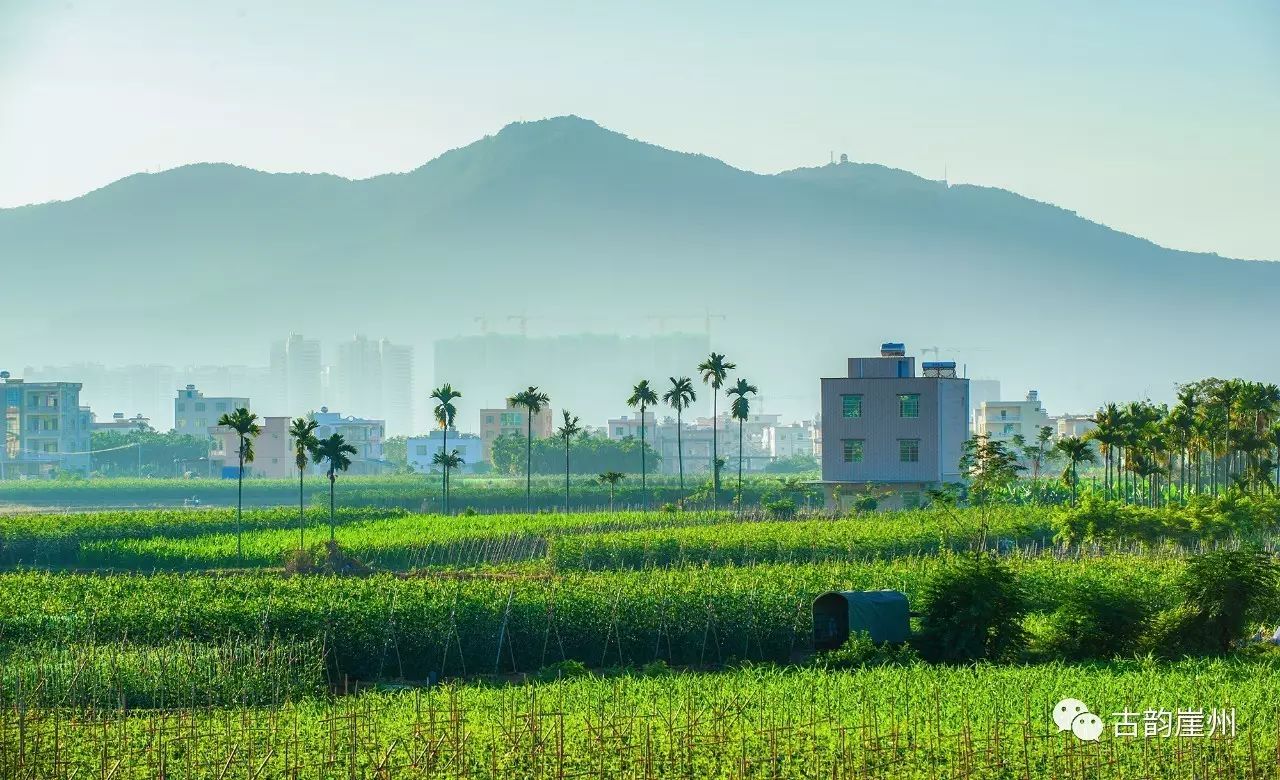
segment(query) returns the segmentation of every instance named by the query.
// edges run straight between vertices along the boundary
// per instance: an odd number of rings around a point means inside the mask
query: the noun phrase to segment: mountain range
[[[659,327],[700,330],[711,321],[712,339],[771,400],[771,410],[808,417],[816,410],[818,377],[841,375],[847,356],[873,353],[882,341],[906,341],[910,352],[959,361],[971,376],[998,377],[1010,397],[1038,387],[1050,411],[1087,411],[1104,400],[1171,396],[1174,383],[1213,374],[1280,381],[1275,334],[1280,327],[1280,264],[1173,250],[1081,218],[1072,211],[995,188],[943,183],[875,164],[844,162],[768,175],[739,170],[710,157],[669,151],[573,116],[515,124],[406,173],[351,180],[331,175],[266,173],[226,164],[195,164],[159,173],[133,175],[73,200],[0,210],[0,321],[0,362],[13,366],[82,360],[110,363],[266,363],[267,343],[293,330],[331,340],[359,332],[416,345],[422,382],[432,381],[429,355],[434,339],[478,331],[476,318],[527,317],[530,332],[647,332]],[[637,377],[617,375],[572,392],[613,393],[620,403]]]

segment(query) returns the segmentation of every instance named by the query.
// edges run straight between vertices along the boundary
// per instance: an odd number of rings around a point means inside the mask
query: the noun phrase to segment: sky
[[[410,169],[516,121],[573,113],[667,148],[707,154],[762,174],[825,163],[832,153],[909,170],[931,178],[997,186],[1068,208],[1101,223],[1173,247],[1243,258],[1280,259],[1280,2],[882,2],[700,3],[478,2],[185,2],[181,0],[0,0],[0,207],[71,198],[135,172],[207,161],[231,162],[269,171],[324,171],[355,178]]]

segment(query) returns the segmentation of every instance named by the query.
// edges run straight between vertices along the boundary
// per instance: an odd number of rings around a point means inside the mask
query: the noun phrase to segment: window
[[[185,411],[185,404],[181,402],[177,402],[176,407],[178,412],[182,412]]]
[[[863,461],[864,451],[864,440],[860,439],[842,439],[843,449],[843,461],[846,463],[858,463]]]
[[[226,412],[227,406],[225,402],[220,402],[216,404],[216,411]]]
[[[500,425],[504,427],[515,426],[523,425],[523,419],[521,414],[516,412],[501,413]]]
[[[485,418],[485,424],[490,424],[490,425],[494,423],[494,416],[492,415],[486,415]]]
[[[841,395],[842,409],[842,417],[847,418],[862,418],[862,395]]]
[[[900,462],[909,463],[919,462],[920,439],[899,439],[900,451]]]
[[[419,456],[425,456],[428,454],[426,445],[416,445],[416,454]]]
[[[624,437],[626,432],[624,427],[615,427],[615,435],[618,437]]]
[[[920,507],[921,503],[921,495],[919,491],[905,491],[901,494],[902,500],[902,505],[904,509],[915,509]]]
[[[898,394],[900,413],[900,417],[905,418],[919,418],[919,394]]]
[[[1008,414],[1007,410],[1003,409],[1000,412],[1001,419],[1007,419],[1007,414]]]
[[[1003,434],[1011,434],[1015,433],[1015,425],[1012,423],[1006,423],[1003,427]]]
[[[205,411],[205,404],[201,402],[196,402],[194,405],[194,411],[199,412]]]

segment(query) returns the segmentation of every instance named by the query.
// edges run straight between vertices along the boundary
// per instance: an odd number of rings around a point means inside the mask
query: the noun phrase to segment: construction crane
[[[702,320],[704,325],[704,331],[709,340],[711,333],[711,323],[713,319],[725,320],[726,316],[722,314],[713,314],[708,311],[704,316],[690,315],[650,315],[645,318],[656,322],[659,333],[665,333],[668,321],[673,320]]]

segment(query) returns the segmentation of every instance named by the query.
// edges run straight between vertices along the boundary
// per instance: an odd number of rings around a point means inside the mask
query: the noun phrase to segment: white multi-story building
[[[1023,401],[987,401],[980,404],[974,423],[974,435],[988,435],[992,441],[1011,442],[1015,436],[1021,436],[1028,445],[1035,442],[1041,428],[1047,427],[1056,432],[1056,428],[1041,404],[1036,390],[1030,390]]]
[[[184,389],[177,391],[177,396],[174,402],[174,431],[181,434],[203,437],[208,435],[209,429],[215,426],[222,415],[233,412],[240,408],[250,408],[249,397],[207,397],[192,384],[188,384]]]
[[[384,472],[393,467],[384,460],[385,420],[369,419],[350,416],[344,417],[336,412],[330,412],[327,407],[321,407],[320,412],[310,415],[319,425],[315,433],[318,439],[327,438],[335,433],[341,434],[346,442],[356,448],[356,454],[351,456],[352,464],[348,470],[349,474],[376,474]],[[317,471],[324,471],[324,464],[315,467]]]
[[[432,460],[445,442],[444,431],[435,430],[426,436],[408,438],[406,447],[408,464],[416,473],[430,473],[434,468]],[[457,450],[465,463],[460,470],[464,473],[472,473],[478,465],[484,462],[484,452],[483,441],[478,435],[470,433],[460,433],[455,430],[450,430],[447,440],[447,446],[450,451]]]
[[[82,384],[73,382],[27,382],[10,378],[7,372],[0,372],[0,408],[3,412],[3,440],[0,444],[0,473],[5,479],[17,476],[45,476],[57,469],[87,473],[91,466],[90,452],[91,446],[92,412],[78,403]]]
[[[761,448],[768,457],[774,460],[790,458],[797,456],[813,457],[815,425],[810,420],[801,423],[768,425],[762,431],[762,439]]]
[[[1088,415],[1081,415],[1066,414],[1049,418],[1054,429],[1056,438],[1060,439],[1068,437],[1083,437],[1091,431],[1096,430],[1097,425],[1092,416]]]
[[[641,435],[641,421],[639,416],[623,415],[617,418],[611,418],[608,422],[608,438],[615,440],[621,440],[629,437],[639,439]],[[651,441],[655,439],[657,428],[654,412],[646,410],[644,417],[644,431],[646,440]]]

